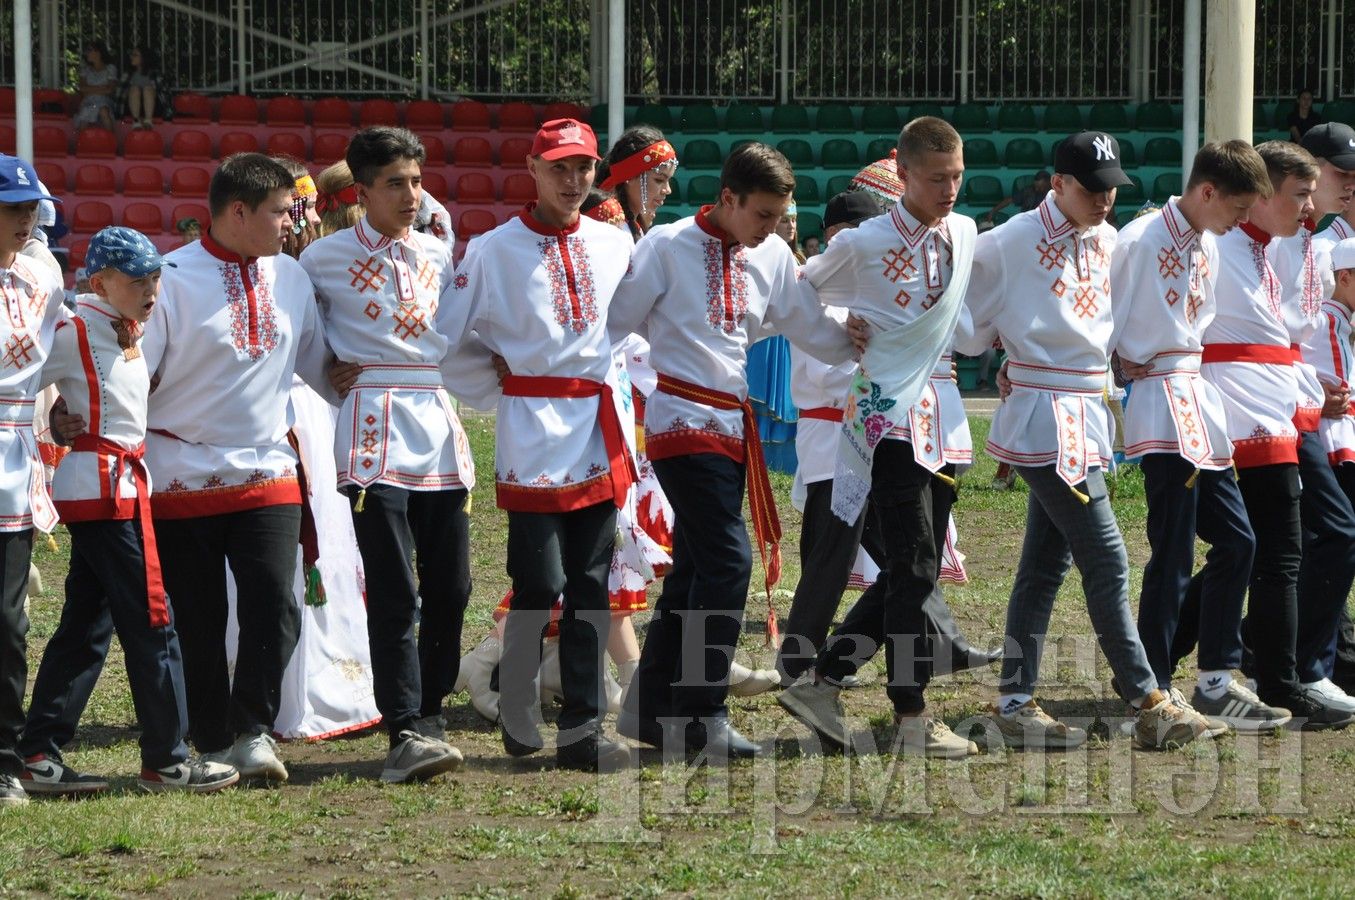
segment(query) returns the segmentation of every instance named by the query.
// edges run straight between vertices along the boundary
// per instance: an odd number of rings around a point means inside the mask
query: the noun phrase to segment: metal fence
[[[1123,99],[1130,98],[1129,45],[1131,34],[1129,4],[1066,0],[1059,2],[1009,2],[977,0],[974,4],[974,20],[971,32],[973,68],[972,95],[976,101],[1018,100],[1045,101],[1054,98],[1066,100]]]
[[[628,0],[626,29],[627,95],[634,98],[771,100],[776,96],[782,0]]]

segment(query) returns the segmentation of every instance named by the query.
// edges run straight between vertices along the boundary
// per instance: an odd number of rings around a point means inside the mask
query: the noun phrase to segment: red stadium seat
[[[344,128],[352,126],[352,111],[348,101],[335,97],[328,97],[316,101],[312,109],[312,125],[317,128],[324,127],[340,127]]]
[[[520,172],[507,175],[503,182],[503,202],[513,204],[525,204],[537,199],[535,182],[529,174]]]
[[[331,133],[323,133],[315,136],[312,152],[312,161],[318,164],[328,166],[344,158],[349,140],[347,134]]]
[[[265,151],[271,156],[288,156],[300,161],[307,159],[307,150],[305,138],[300,134],[292,132],[275,132],[269,135]]]
[[[259,148],[258,138],[251,132],[236,131],[223,134],[220,138],[218,152],[221,160],[236,153],[249,152],[258,152]]]
[[[305,109],[301,100],[291,96],[278,96],[270,99],[265,108],[265,120],[269,126],[305,126]]]
[[[218,110],[218,122],[222,124],[247,125],[254,125],[259,123],[259,108],[257,100],[253,97],[242,95],[228,95],[222,98]]]
[[[488,174],[475,172],[463,174],[456,181],[456,201],[463,204],[478,203],[491,203],[495,201],[495,189],[493,180]]]
[[[470,208],[462,212],[455,231],[459,238],[466,240],[492,230],[497,227],[498,223],[492,212],[481,208]]]
[[[110,196],[116,193],[115,177],[112,169],[108,166],[97,164],[87,164],[78,167],[76,171],[74,190],[77,195],[102,196]]]
[[[210,181],[210,173],[206,169],[195,167],[182,167],[175,170],[171,176],[170,195],[176,197],[199,198],[206,198]]]
[[[117,156],[117,139],[114,133],[105,129],[92,127],[85,129],[78,134],[76,144],[76,158],[112,158]]]
[[[187,218],[197,219],[202,228],[206,229],[210,221],[210,213],[205,205],[192,203],[183,203],[175,206],[171,212],[170,221],[171,228],[175,227],[180,220]]]
[[[453,149],[453,163],[458,166],[489,167],[493,165],[493,159],[492,148],[488,140],[478,137],[464,137],[457,140]]]
[[[424,134],[419,136],[424,146],[426,155],[425,164],[432,166],[440,166],[446,164],[446,154],[444,142],[439,137]]]
[[[163,159],[165,150],[163,135],[153,130],[139,130],[129,132],[124,140],[123,157],[129,159]]]
[[[487,131],[491,129],[489,108],[482,102],[471,100],[462,100],[452,105],[451,112],[451,121],[452,129],[456,131]]]
[[[588,122],[590,113],[588,109],[573,103],[563,102],[557,102],[546,106],[543,113],[543,122],[561,118],[572,118],[582,122]]]
[[[71,227],[74,232],[89,234],[114,224],[114,220],[112,210],[108,203],[98,200],[81,202],[76,205],[71,220]]]
[[[212,159],[212,142],[210,136],[206,133],[194,130],[179,131],[171,141],[170,155],[172,159],[179,161],[206,161]]]
[[[533,132],[537,130],[538,122],[536,113],[530,104],[519,102],[511,102],[500,105],[498,113],[498,128],[502,131]]]
[[[122,220],[123,225],[145,234],[151,235],[163,233],[163,216],[160,209],[157,205],[146,202],[135,202],[129,204],[124,208]]]
[[[144,165],[137,165],[126,168],[123,177],[123,194],[127,196],[162,196],[164,192],[163,176],[160,170],[154,166]]]
[[[70,111],[70,96],[60,89],[35,89],[33,93],[33,110],[36,118],[68,119]]]
[[[34,165],[39,178],[50,193],[60,194],[66,191],[67,181],[65,169],[61,166],[45,162],[36,162]]]
[[[380,125],[394,126],[399,124],[399,115],[397,105],[388,99],[367,99],[360,104],[358,112],[358,123],[360,127],[367,127]]]
[[[34,128],[33,135],[35,156],[42,157],[66,157],[69,152],[69,145],[66,131],[60,127],[48,125],[41,125]]]
[[[173,100],[173,108],[175,121],[189,124],[198,123],[205,123],[211,121],[211,106],[209,98],[203,95],[189,92],[176,94]]]
[[[79,239],[73,241],[68,248],[69,252],[69,262],[72,269],[83,267],[88,248],[90,241],[87,239]]]
[[[441,172],[425,169],[422,174],[422,186],[423,190],[439,201],[444,202],[449,199],[448,183],[446,178]]]
[[[11,87],[4,87],[0,89],[0,116],[13,117],[15,113],[16,103],[15,89]]]
[[[526,166],[526,160],[532,145],[532,139],[524,138],[511,138],[503,141],[499,148],[499,158],[501,166],[507,168],[522,168]]]
[[[406,127],[414,131],[429,130],[439,131],[445,129],[445,119],[442,105],[434,101],[424,100],[414,100],[407,105],[405,117]]]
[[[17,137],[15,128],[8,125],[0,125],[0,152],[12,155],[16,154]]]

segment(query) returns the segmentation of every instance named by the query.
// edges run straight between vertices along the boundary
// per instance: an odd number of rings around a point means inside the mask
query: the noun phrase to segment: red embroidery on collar
[[[1268,245],[1272,238],[1270,234],[1261,229],[1252,222],[1245,222],[1239,226],[1244,233],[1253,241],[1260,244],[1263,247]]]
[[[256,261],[257,257],[246,258],[224,247],[214,240],[209,230],[202,235],[200,242],[203,248],[211,255],[223,261],[243,265],[251,264]]]
[[[540,235],[552,237],[575,234],[580,226],[582,216],[578,216],[572,224],[563,228],[556,228],[541,221],[531,214],[538,204],[535,200],[525,206],[519,214],[519,218],[528,229]]]

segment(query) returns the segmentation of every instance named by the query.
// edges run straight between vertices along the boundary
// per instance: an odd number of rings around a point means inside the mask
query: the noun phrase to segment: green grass
[[[141,894],[264,896],[299,895],[639,896],[673,894],[862,896],[914,894],[1029,896],[1335,895],[1349,892],[1349,861],[1355,851],[1355,742],[1341,734],[1233,738],[1171,754],[1132,753],[1124,740],[1095,738],[1085,755],[990,753],[959,763],[922,762],[886,754],[848,757],[802,753],[794,738],[808,736],[767,696],[732,702],[738,726],[759,739],[780,738],[776,758],[722,772],[657,765],[602,779],[555,771],[544,761],[508,762],[493,730],[469,711],[464,695],[448,701],[452,738],[468,756],[464,770],[428,785],[385,787],[374,781],[386,743],[380,734],[284,749],[294,783],[280,789],[244,788],[205,798],[138,795],[136,729],[119,650],[115,650],[68,758],[77,767],[113,776],[114,792],[83,802],[42,802],[0,814],[0,892],[90,897]],[[971,581],[946,592],[964,629],[976,639],[1000,637],[1010,581],[1019,551],[1026,493],[991,491],[993,463],[984,457],[964,479],[957,516]],[[1060,594],[1052,630],[1063,638],[1040,698],[1058,715],[1123,716],[1121,704],[1107,698],[1105,659],[1090,649],[1090,629],[1074,573]],[[507,523],[493,503],[491,418],[466,421],[483,477],[473,502],[475,594],[463,639],[467,649],[478,641],[508,583],[502,565]],[[59,534],[60,550],[34,552],[49,592],[34,602],[30,657],[33,670],[56,623],[68,541]],[[952,725],[983,712],[992,695],[990,673],[939,679],[928,692],[930,701]],[[1143,485],[1135,469],[1119,476],[1114,504],[1126,536],[1136,585],[1145,559]],[[879,748],[891,745],[889,706],[878,683],[845,695],[847,710]],[[785,530],[785,587],[798,580],[798,516],[788,503],[789,478],[775,478]],[[740,653],[765,664],[771,657],[759,635],[747,635]],[[987,422],[974,419],[975,443],[981,445]]]

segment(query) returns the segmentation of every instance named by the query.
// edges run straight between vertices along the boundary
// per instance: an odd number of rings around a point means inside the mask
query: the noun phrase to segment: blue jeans
[[[1132,699],[1149,694],[1158,685],[1132,620],[1129,602],[1127,553],[1109,500],[1102,471],[1094,468],[1077,488],[1091,499],[1084,504],[1058,475],[1053,466],[1015,468],[1031,488],[1022,554],[1010,597],[1006,624],[1007,654],[1002,667],[1003,692],[1033,694],[1038,680],[1040,659],[1055,598],[1072,562],[1076,563],[1082,578],[1087,609],[1101,647],[1125,697]]]

